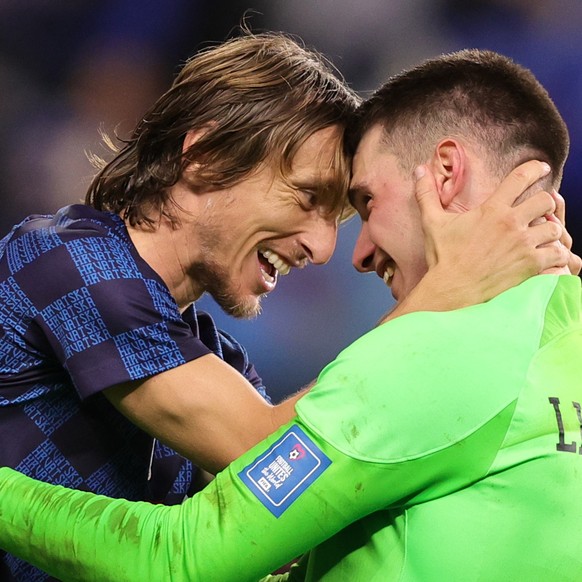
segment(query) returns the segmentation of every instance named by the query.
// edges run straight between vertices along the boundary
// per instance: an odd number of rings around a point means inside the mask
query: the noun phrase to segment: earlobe
[[[216,125],[215,121],[206,124],[202,127],[188,131],[184,139],[182,151],[183,154],[195,143]]]
[[[443,208],[447,208],[463,190],[465,178],[465,166],[466,158],[464,149],[458,141],[452,138],[448,138],[440,141],[436,147],[434,152],[432,164],[437,184],[437,188]]]
[[[205,134],[207,130],[206,128],[201,128],[203,129],[199,129],[188,131],[184,139],[182,153],[185,154],[190,147],[195,143]]]

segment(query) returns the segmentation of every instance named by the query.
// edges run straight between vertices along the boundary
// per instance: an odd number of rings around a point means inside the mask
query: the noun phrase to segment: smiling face
[[[383,131],[381,125],[375,125],[365,133],[359,144],[353,161],[350,200],[363,221],[353,254],[353,264],[359,272],[376,272],[390,288],[395,299],[402,300],[416,285],[427,271],[420,213],[414,197],[414,183],[412,177],[404,175],[395,156],[383,141]]]
[[[279,273],[285,275],[294,267],[303,267],[308,263],[323,264],[329,260],[335,248],[340,209],[330,207],[330,200],[337,200],[338,172],[336,162],[341,136],[339,128],[330,127],[313,133],[300,147],[294,157],[290,173],[283,177],[278,166],[278,160],[267,162],[251,175],[234,186],[221,190],[182,196],[175,200],[181,209],[182,216],[193,216],[188,225],[182,223],[187,230],[186,241],[189,255],[182,263],[188,276],[200,292],[208,292],[226,312],[238,317],[251,317],[260,313],[260,298],[275,289]]]

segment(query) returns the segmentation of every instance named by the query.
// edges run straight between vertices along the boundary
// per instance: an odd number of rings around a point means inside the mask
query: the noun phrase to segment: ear
[[[435,176],[438,191],[443,208],[447,208],[454,202],[465,206],[460,198],[465,186],[467,166],[467,156],[462,144],[457,140],[453,138],[445,138],[439,142],[435,148],[431,162],[431,168]]]
[[[186,152],[216,124],[212,122],[199,128],[188,131],[183,141],[182,150],[182,155],[185,156]],[[201,165],[196,160],[188,164],[184,171],[184,176],[194,176]]]
[[[183,155],[194,143],[207,133],[211,126],[205,125],[204,127],[193,130],[188,131],[184,139],[182,150]]]

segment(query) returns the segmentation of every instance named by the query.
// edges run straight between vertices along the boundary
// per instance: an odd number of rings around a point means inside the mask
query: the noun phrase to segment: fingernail
[[[418,180],[422,178],[426,173],[426,169],[424,165],[420,165],[415,168],[414,173],[416,180]]]
[[[548,174],[551,170],[551,168],[548,163],[542,162],[542,167],[544,171],[544,175]]]

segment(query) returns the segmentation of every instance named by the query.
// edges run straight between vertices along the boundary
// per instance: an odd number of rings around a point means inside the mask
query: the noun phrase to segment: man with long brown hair
[[[277,409],[270,406],[261,380],[240,343],[215,327],[208,314],[196,313],[192,302],[209,292],[226,312],[241,318],[259,314],[261,298],[275,289],[279,275],[307,265],[327,263],[334,249],[339,222],[352,212],[346,200],[350,161],[343,151],[343,130],[360,102],[324,58],[282,34],[246,35],[196,53],[182,68],[169,90],[160,97],[93,180],[85,204],[65,207],[52,216],[29,216],[0,242],[0,463],[48,482],[133,500],[145,499],[172,504],[182,501],[196,480],[193,459],[214,473],[280,425]],[[0,558],[0,579],[30,580],[33,575],[26,564],[4,554]]]

